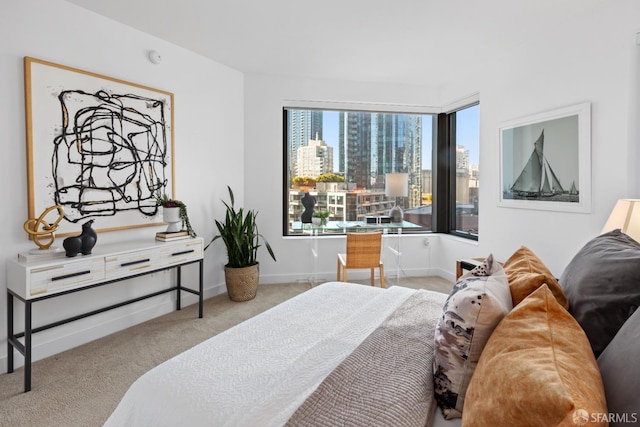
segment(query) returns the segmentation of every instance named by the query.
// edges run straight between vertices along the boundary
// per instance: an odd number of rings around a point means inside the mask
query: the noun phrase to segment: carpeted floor
[[[35,362],[32,366],[32,391],[23,394],[23,368],[18,368],[13,374],[0,374],[0,426],[66,426],[101,426],[116,406],[132,382],[151,368],[193,346],[310,288],[309,284],[273,284],[260,286],[255,300],[239,303],[230,301],[226,294],[207,299],[204,305],[204,319],[197,319],[197,304],[192,305],[114,334],[45,359]],[[448,293],[453,284],[439,277],[403,278],[400,285],[415,288],[422,288]]]

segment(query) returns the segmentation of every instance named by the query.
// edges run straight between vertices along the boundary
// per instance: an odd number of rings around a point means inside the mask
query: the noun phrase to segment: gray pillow
[[[609,413],[617,414],[618,419],[609,419],[611,427],[626,425],[640,421],[640,395],[637,388],[640,383],[640,370],[631,367],[637,366],[640,355],[640,310],[636,310],[634,314],[628,319],[597,360],[600,369],[605,391],[607,404]],[[635,418],[629,418],[635,414]]]
[[[625,322],[640,304],[640,243],[617,229],[599,236],[588,242],[575,256],[566,268],[559,281],[564,290],[569,303],[569,311],[584,330],[591,344],[596,359]]]

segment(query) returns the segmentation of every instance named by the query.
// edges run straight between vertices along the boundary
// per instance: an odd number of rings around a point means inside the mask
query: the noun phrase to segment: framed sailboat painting
[[[558,109],[507,122],[500,127],[500,206],[505,207],[586,213],[591,211],[591,167],[590,102]]]

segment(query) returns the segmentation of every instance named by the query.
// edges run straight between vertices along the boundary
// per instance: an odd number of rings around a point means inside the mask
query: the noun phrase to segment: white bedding
[[[312,289],[232,328],[198,345],[151,370],[134,382],[105,425],[110,426],[282,426],[330,372],[416,290],[395,286],[387,289],[337,282],[329,282]],[[434,293],[434,298],[445,300],[447,295]]]

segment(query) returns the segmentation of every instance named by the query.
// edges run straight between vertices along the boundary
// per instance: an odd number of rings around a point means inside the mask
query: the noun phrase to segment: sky
[[[463,146],[469,150],[469,156],[470,164],[479,165],[479,106],[474,106],[457,112],[457,127],[456,132],[459,145]],[[324,111],[323,116],[323,139],[327,145],[334,147],[334,170],[337,171],[339,158],[338,152],[339,122],[339,112],[335,111]],[[425,116],[423,123],[423,135],[422,139],[423,143],[422,164],[422,169],[432,169],[431,162],[431,144],[427,145],[431,140],[432,136],[432,129],[430,116]]]

